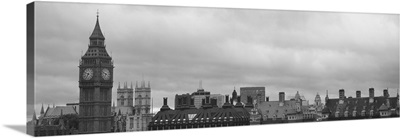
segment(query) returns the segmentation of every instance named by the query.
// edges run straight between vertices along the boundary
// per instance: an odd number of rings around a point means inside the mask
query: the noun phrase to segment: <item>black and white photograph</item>
[[[36,136],[46,136],[167,130],[281,124],[309,122],[322,123],[334,121],[391,118],[399,118],[399,72],[400,18],[399,14],[380,13],[364,13],[262,9],[145,5],[56,2],[46,2],[40,1],[27,4],[27,58],[27,79],[28,83],[26,128],[29,135]]]

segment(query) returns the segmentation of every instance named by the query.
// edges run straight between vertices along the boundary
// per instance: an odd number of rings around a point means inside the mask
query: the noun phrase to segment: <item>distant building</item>
[[[265,87],[240,87],[240,96],[242,97],[246,97],[250,96],[253,99],[257,101],[257,103],[260,103],[265,101]],[[243,98],[242,101],[244,103],[248,103],[247,99],[245,98]]]
[[[180,95],[176,94],[175,99],[175,109],[185,108],[189,108],[188,107],[191,102],[190,100],[194,100],[192,101],[195,108],[200,109],[202,106],[203,105],[202,100],[206,98],[207,97],[211,98],[212,101],[215,101],[215,104],[219,107],[221,108],[223,106],[224,102],[224,96],[220,94],[212,94],[208,91],[206,91],[202,88],[202,84],[200,80],[199,87],[196,91],[191,94],[188,94],[190,93]],[[185,98],[188,97],[190,98]],[[182,100],[185,99],[187,100]]]
[[[323,116],[325,120],[342,120],[351,119],[372,118],[395,117],[399,117],[399,94],[395,97],[390,97],[387,89],[383,89],[383,96],[375,96],[374,88],[369,88],[369,97],[361,97],[361,91],[356,91],[356,98],[350,97],[346,97],[344,88],[339,90],[339,98],[333,99],[329,98],[327,93],[325,100],[325,107],[322,112]]]
[[[295,96],[288,98],[291,100],[296,100],[301,99],[302,101],[302,106],[309,106],[309,102],[305,97],[304,95],[300,95],[298,91],[297,92],[295,95]]]
[[[263,116],[263,124],[274,123],[275,123],[298,122],[303,121],[302,106],[302,102],[300,98],[296,100],[285,100],[285,93],[283,92],[279,92],[279,101],[267,101],[261,102],[258,106],[258,108],[261,112]]]

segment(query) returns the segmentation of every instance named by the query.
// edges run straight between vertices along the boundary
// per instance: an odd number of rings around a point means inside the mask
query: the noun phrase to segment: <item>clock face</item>
[[[109,80],[110,78],[110,71],[107,69],[105,68],[103,69],[101,74],[103,79],[105,80]]]
[[[93,76],[93,70],[90,68],[86,68],[88,69],[85,69],[82,75],[82,78],[85,80],[90,80]]]

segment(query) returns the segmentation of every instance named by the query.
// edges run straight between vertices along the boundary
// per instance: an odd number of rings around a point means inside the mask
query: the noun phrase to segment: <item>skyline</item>
[[[233,87],[260,86],[266,87],[266,96],[270,96],[271,100],[277,99],[278,91],[284,91],[289,96],[294,94],[298,91],[312,102],[317,92],[323,97],[325,90],[329,90],[330,97],[337,97],[338,89],[346,89],[346,95],[355,95],[355,90],[362,90],[362,96],[367,95],[368,88],[374,87],[378,95],[385,88],[389,88],[391,97],[397,93],[399,79],[398,54],[398,15],[315,12],[259,10],[171,7],[93,4],[97,6],[85,4],[66,4],[59,8],[57,3],[44,3],[37,14],[38,23],[36,60],[37,68],[36,89],[37,105],[41,105],[41,101],[49,103],[55,99],[61,104],[69,103],[78,101],[78,61],[81,52],[86,50],[90,33],[93,29],[95,21],[96,9],[100,9],[100,25],[106,38],[107,50],[112,54],[115,66],[115,74],[113,92],[114,101],[118,82],[141,80],[141,74],[145,75],[145,80],[151,82],[153,95],[160,97],[154,100],[154,108],[162,105],[162,96],[172,99],[175,94],[191,93],[197,90],[199,80],[203,80],[203,88],[212,93],[231,94]],[[366,24],[359,23],[369,18]],[[173,102],[169,99],[169,106],[173,106]],[[58,56],[61,52],[68,56]],[[40,110],[40,106],[36,106],[36,112]],[[56,67],[60,62],[67,63]],[[59,44],[64,46],[55,46]]]

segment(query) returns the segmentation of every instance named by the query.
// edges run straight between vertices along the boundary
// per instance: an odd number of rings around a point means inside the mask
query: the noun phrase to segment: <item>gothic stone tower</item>
[[[150,107],[151,93],[150,82],[148,82],[148,86],[146,88],[145,83],[145,82],[144,79],[141,83],[140,87],[139,88],[136,82],[135,95],[135,105],[136,113],[137,115],[144,114],[149,114],[150,112]]]
[[[125,82],[123,87],[121,89],[120,85],[118,85],[117,94],[117,107],[126,106],[133,107],[133,89],[132,82],[130,87],[127,86],[127,82]]]
[[[79,103],[80,107],[79,112],[79,133],[93,133],[110,132],[111,128],[111,123],[112,119],[111,112],[111,98],[113,83],[113,67],[114,69],[112,58],[108,54],[106,50],[106,46],[104,43],[105,38],[102,33],[100,28],[99,21],[99,16],[97,15],[96,25],[90,37],[90,43],[86,52],[81,58],[79,65],[79,89],[80,87]]]

